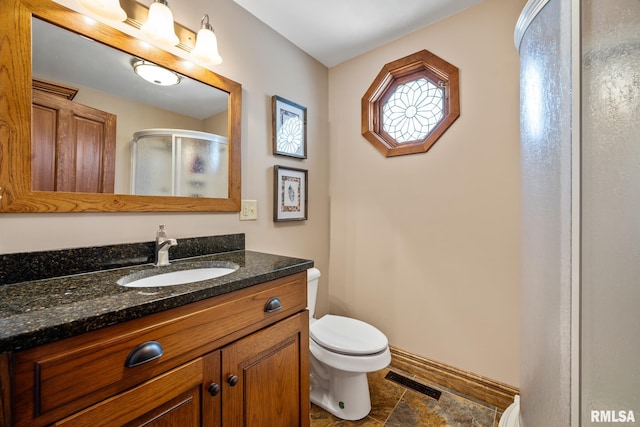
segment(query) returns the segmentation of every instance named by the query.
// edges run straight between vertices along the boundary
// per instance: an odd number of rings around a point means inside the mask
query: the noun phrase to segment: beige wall
[[[330,269],[322,280],[329,284],[329,311],[353,316],[374,324],[387,334],[391,344],[414,353],[513,385],[518,386],[519,171],[519,61],[512,39],[515,23],[525,1],[487,0],[477,6],[331,69],[329,79],[331,240]],[[360,135],[360,100],[383,65],[425,48],[460,68],[461,116],[428,153],[386,159]]]
[[[238,213],[103,213],[57,214],[0,214],[0,253],[44,250],[153,240],[158,224],[166,224],[169,236],[175,238],[245,232],[248,249],[314,259],[320,268],[328,269],[328,110],[327,69],[249,14],[230,0],[211,2],[204,0],[170,3],[177,21],[197,31],[203,13],[208,13],[217,34],[224,63],[213,70],[243,84],[242,151],[242,198],[258,200],[258,221],[240,222]],[[271,152],[271,97],[274,93],[308,107],[308,159],[304,161],[273,156]],[[274,163],[309,169],[309,220],[304,222],[275,224],[272,220],[273,199],[272,170]]]

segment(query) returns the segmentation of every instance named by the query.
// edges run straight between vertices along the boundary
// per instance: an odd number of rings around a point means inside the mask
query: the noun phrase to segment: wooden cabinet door
[[[75,427],[97,426],[154,427],[220,427],[220,393],[209,392],[211,384],[220,382],[220,351],[215,351],[154,378],[140,385],[97,404],[53,424],[54,426]]]
[[[36,191],[55,191],[105,193],[113,193],[115,176],[116,120],[115,115],[83,105],[43,91],[33,90],[32,115],[32,189]]]
[[[290,427],[309,426],[309,357],[308,312],[304,311],[222,348],[222,378],[223,382],[222,405],[223,427],[247,426],[254,427]]]

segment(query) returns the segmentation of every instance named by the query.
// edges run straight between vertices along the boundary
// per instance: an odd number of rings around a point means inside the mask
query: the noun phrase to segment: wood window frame
[[[460,115],[459,94],[459,72],[458,68],[426,50],[423,50],[389,63],[385,65],[374,80],[362,99],[362,114],[361,131],[363,136],[382,154],[386,157],[427,152]],[[399,143],[383,130],[381,112],[384,104],[398,86],[423,77],[432,83],[444,88],[444,116],[424,139],[411,142]]]

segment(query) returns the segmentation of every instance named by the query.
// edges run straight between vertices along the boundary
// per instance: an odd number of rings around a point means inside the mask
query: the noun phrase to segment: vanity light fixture
[[[78,0],[79,4],[93,14],[102,18],[115,21],[124,21],[127,19],[127,15],[121,6],[119,0]]]
[[[189,53],[192,60],[203,65],[218,65],[223,62],[218,49],[217,37],[212,26],[209,21],[209,14],[203,14],[201,21],[201,27],[197,33],[173,21],[173,15],[167,0],[154,0],[148,8],[143,4],[135,0],[77,0],[80,5],[93,15],[105,19],[115,21],[123,21],[127,24],[139,30],[151,41],[164,45],[175,46]],[[120,5],[124,4],[124,10]]]
[[[169,86],[176,85],[180,82],[181,78],[178,74],[172,71],[145,60],[133,60],[132,65],[135,73],[145,80],[151,83],[162,86]]]
[[[201,29],[198,31],[195,46],[191,53],[196,60],[213,65],[220,65],[223,61],[218,50],[217,38],[213,29],[209,22],[209,17],[206,13],[201,20]]]
[[[173,46],[177,45],[180,41],[175,32],[174,25],[173,16],[168,4],[167,0],[155,0],[150,6],[146,23],[140,28],[143,33],[150,38],[155,41]]]

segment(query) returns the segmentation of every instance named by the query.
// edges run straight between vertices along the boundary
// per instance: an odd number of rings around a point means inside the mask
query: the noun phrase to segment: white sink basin
[[[224,266],[215,266],[214,263],[203,263],[203,267],[199,267],[163,273],[159,273],[163,269],[144,270],[122,277],[116,283],[121,286],[139,288],[171,286],[190,283],[207,280],[227,275],[232,273],[238,269],[238,265],[231,263],[219,263]]]

